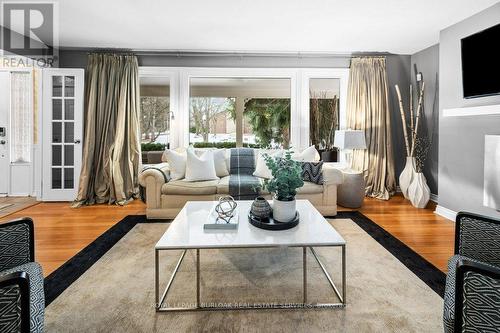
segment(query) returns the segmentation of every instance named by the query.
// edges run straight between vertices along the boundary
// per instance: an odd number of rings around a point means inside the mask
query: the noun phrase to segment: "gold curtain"
[[[122,205],[137,197],[138,191],[138,175],[140,164],[140,145],[138,64],[136,56],[130,55],[99,54],[89,55],[86,77],[85,116],[85,135],[82,167],[77,198],[72,206],[76,207],[84,204],[105,203],[114,203]]]
[[[390,116],[388,102],[388,89],[385,57],[356,57],[351,60],[350,74],[348,88],[347,111],[347,124],[350,129],[364,130],[366,139],[367,149],[363,150],[357,150],[353,151],[352,168],[364,172],[366,182],[365,195],[372,197],[387,200],[395,193],[395,177]]]

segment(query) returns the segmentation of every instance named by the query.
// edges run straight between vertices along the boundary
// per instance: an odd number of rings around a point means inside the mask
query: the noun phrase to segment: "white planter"
[[[415,158],[413,157],[406,157],[406,163],[404,168],[399,177],[399,185],[402,193],[405,198],[409,199],[408,191],[410,184],[411,184],[416,173],[415,166]]]
[[[274,198],[273,199],[273,219],[274,219],[281,222],[288,222],[295,218],[296,214],[296,201],[295,199],[291,201],[281,201]]]
[[[409,199],[414,207],[421,208],[425,208],[427,204],[430,199],[430,189],[426,183],[426,179],[423,173],[415,173],[413,180],[408,189],[408,193]]]

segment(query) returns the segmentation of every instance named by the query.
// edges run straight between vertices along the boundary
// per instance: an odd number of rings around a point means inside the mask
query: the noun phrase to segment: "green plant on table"
[[[273,178],[264,180],[263,188],[274,194],[276,199],[282,201],[292,201],[296,194],[296,189],[302,187],[304,184],[302,176],[302,170],[301,163],[293,160],[291,156],[291,150],[286,150],[284,156],[285,157],[272,157],[267,154],[263,155],[267,166],[270,170]]]

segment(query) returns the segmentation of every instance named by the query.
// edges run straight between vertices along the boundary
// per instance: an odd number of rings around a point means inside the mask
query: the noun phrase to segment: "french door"
[[[0,179],[0,196],[4,196],[8,194],[9,190],[9,177],[10,173],[9,166],[9,143],[8,137],[9,125],[10,103],[10,72],[6,71],[0,71],[0,174],[2,179]]]
[[[84,69],[43,69],[43,110],[42,114],[43,160],[42,201],[71,201],[75,199],[77,194],[82,158],[84,73]]]

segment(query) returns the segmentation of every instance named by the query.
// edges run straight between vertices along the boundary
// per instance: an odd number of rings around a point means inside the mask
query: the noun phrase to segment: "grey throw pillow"
[[[322,185],[323,183],[322,167],[323,163],[322,161],[318,162],[302,162],[302,177],[304,181],[307,181]]]

